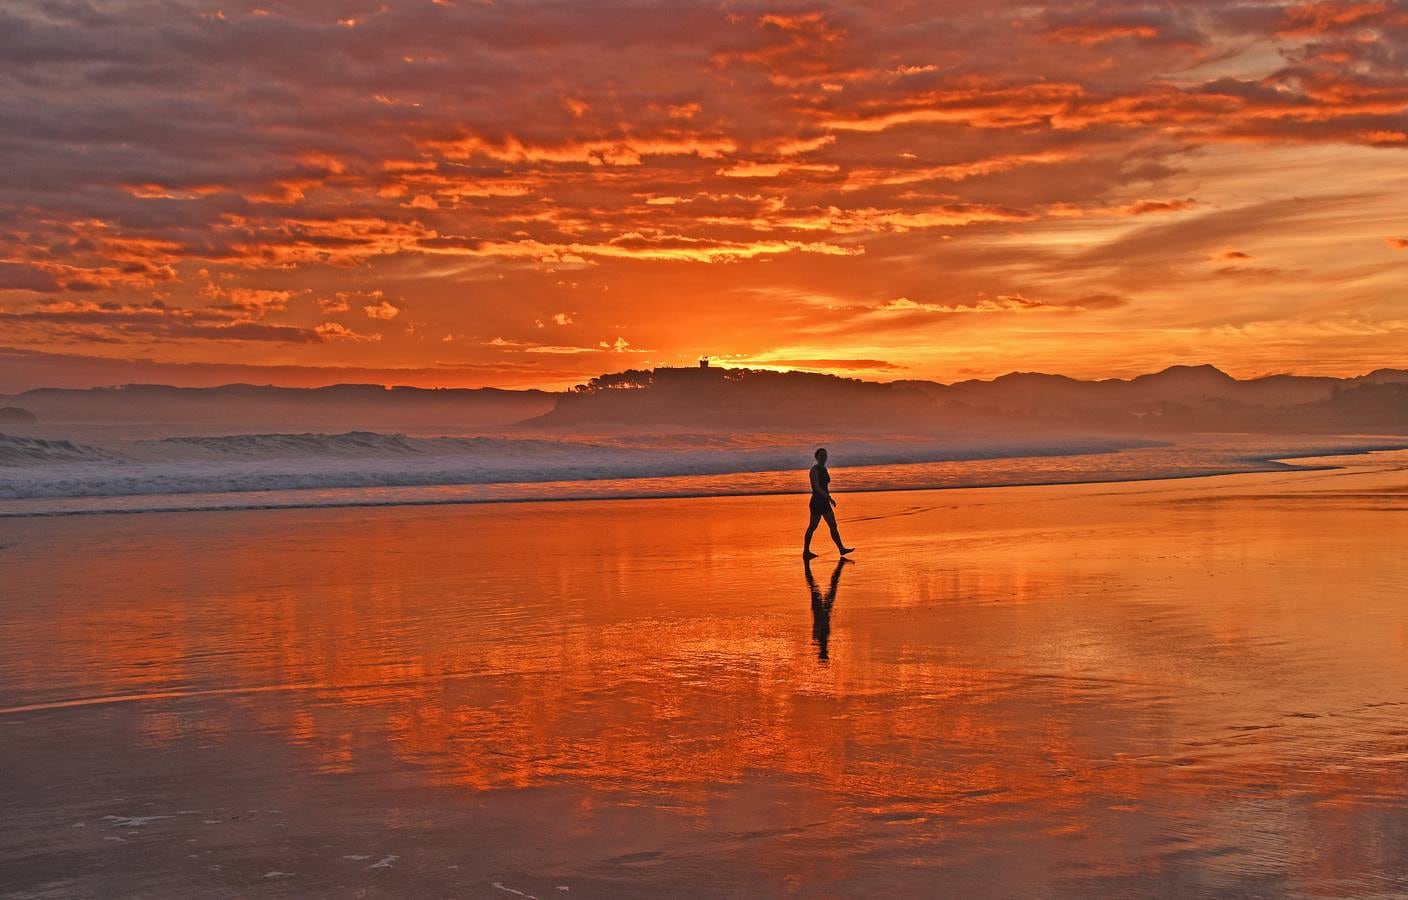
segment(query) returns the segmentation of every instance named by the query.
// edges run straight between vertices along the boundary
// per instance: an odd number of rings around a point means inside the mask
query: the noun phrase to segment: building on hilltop
[[[653,373],[655,383],[672,385],[710,383],[726,380],[728,370],[710,366],[709,357],[701,357],[697,367],[656,367]]]

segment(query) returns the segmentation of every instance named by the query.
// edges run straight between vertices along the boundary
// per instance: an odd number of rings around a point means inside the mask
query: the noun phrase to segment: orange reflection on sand
[[[1404,806],[1397,704],[1408,702],[1400,545],[1408,526],[1401,514],[1403,471],[1381,463],[1324,488],[1326,475],[1240,476],[1183,483],[845,496],[842,504],[863,551],[837,575],[823,558],[809,581],[796,555],[803,510],[791,497],[433,509],[148,516],[131,534],[94,532],[99,519],[39,522],[34,531],[51,549],[102,541],[104,566],[65,565],[45,603],[15,610],[26,650],[7,654],[8,705],[169,689],[173,697],[139,703],[142,739],[169,749],[198,742],[283,744],[311,775],[385,779],[402,772],[457,802],[495,792],[566,791],[581,830],[628,812],[699,835],[771,829],[840,842],[817,869],[842,879],[864,870],[869,851],[913,860],[979,857],[992,844],[1034,842],[1065,865],[1112,878],[1173,840],[1210,853],[1209,872],[1268,866],[1306,884],[1339,884],[1384,859],[1355,836],[1367,819]],[[826,616],[823,660],[813,595],[837,579]],[[780,864],[767,875],[779,887],[798,884],[795,870]],[[906,515],[918,500],[935,508]]]

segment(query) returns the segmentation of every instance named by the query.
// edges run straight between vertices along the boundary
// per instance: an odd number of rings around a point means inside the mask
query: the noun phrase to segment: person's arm
[[[819,477],[818,467],[814,465],[809,471],[809,475],[812,493],[828,496],[828,492],[823,489],[820,484]]]

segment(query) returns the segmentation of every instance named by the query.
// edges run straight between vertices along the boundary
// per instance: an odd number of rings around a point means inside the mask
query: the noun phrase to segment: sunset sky
[[[562,387],[603,371],[692,363],[702,353],[728,364],[810,368],[877,379],[989,377],[1016,369],[1105,378],[1206,361],[1242,377],[1278,372],[1356,374],[1408,360],[1408,0],[1297,2],[647,2],[640,0],[187,3],[180,0],[17,0],[0,11],[0,390],[51,384],[377,381],[429,385]]]

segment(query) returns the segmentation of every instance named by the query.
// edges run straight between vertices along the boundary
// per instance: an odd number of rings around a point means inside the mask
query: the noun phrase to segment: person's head
[[[824,448],[818,448],[815,452],[814,456],[818,463],[825,464],[827,460],[828,456],[827,450]]]

